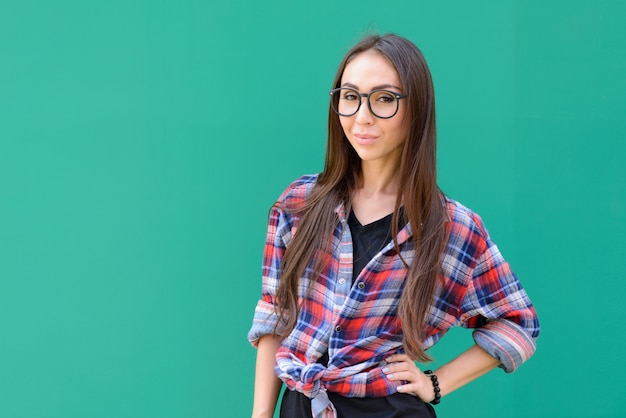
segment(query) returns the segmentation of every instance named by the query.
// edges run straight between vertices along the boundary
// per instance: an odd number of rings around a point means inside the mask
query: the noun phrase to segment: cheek
[[[404,138],[408,135],[410,124],[409,118],[405,117],[404,113],[403,115],[399,115],[400,117],[396,122],[395,126],[394,127],[397,134]]]
[[[397,146],[401,145],[406,141],[408,133],[408,129],[402,124],[398,124],[392,127],[390,125],[386,131],[386,137],[390,144]]]
[[[348,135],[351,129],[352,124],[351,119],[353,118],[340,117],[340,123],[344,132],[344,134]]]

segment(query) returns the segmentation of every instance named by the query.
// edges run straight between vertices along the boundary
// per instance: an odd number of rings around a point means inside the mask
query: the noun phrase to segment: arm
[[[442,366],[433,372],[438,376],[442,396],[446,395],[474,380],[490,371],[498,366],[501,363],[476,344],[467,350],[450,362]]]
[[[281,344],[282,338],[277,336],[275,332],[280,332],[281,327],[276,308],[276,295],[282,270],[282,260],[291,236],[292,224],[286,213],[274,205],[269,214],[262,269],[262,298],[258,301],[255,311],[252,327],[248,334],[248,339],[257,350],[252,418],[272,418],[275,410],[282,383],[275,373],[276,359],[276,354]],[[287,189],[279,199],[280,202],[284,202],[291,189]]]
[[[274,370],[276,363],[276,354],[282,339],[274,334],[278,326],[278,317],[276,312],[275,297],[279,282],[281,261],[286,247],[282,239],[285,232],[289,230],[289,225],[281,221],[281,214],[276,208],[272,208],[269,221],[263,263],[262,299],[258,301],[255,311],[252,327],[248,334],[248,339],[257,350],[252,418],[272,418],[276,405],[282,382],[275,374]]]
[[[475,223],[479,228],[482,237],[474,238],[478,261],[472,272],[472,277],[468,284],[460,309],[459,319],[462,326],[468,328],[475,328],[473,335],[476,344],[451,361],[434,372],[438,378],[441,396],[445,396],[498,366],[509,372],[513,371],[535,352],[535,340],[539,333],[539,326],[535,310],[526,293],[484,228],[481,219],[475,214]],[[405,380],[410,383],[398,387],[398,392],[413,393],[425,401],[431,401],[435,398],[431,379],[420,371],[407,355],[395,355],[386,360],[391,363],[383,371],[390,380]],[[453,251],[452,256],[458,257]]]
[[[442,397],[467,384],[498,366],[500,362],[477,345],[474,345],[453,360],[434,371],[438,378]],[[408,383],[397,387],[398,392],[414,394],[426,402],[434,400],[435,395],[431,379],[421,371],[406,354],[392,355],[386,361],[390,364],[382,370],[391,381],[408,381]]]
[[[254,391],[254,398],[252,418],[270,418],[273,416],[281,386],[282,383],[274,373],[275,356],[281,342],[280,338],[272,335],[266,335],[258,341],[256,365]]]

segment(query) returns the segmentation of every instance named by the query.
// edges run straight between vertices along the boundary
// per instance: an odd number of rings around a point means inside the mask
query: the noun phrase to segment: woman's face
[[[362,103],[357,113],[351,117],[339,116],[343,130],[350,143],[364,163],[371,162],[398,164],[403,144],[406,139],[408,131],[408,125],[405,121],[406,107],[406,99],[399,100],[399,107],[397,113],[389,119],[381,119],[372,114],[367,104],[367,98],[362,98]],[[398,93],[403,93],[399,76],[396,70],[385,58],[375,51],[370,50],[355,56],[346,66],[341,79],[341,87],[349,87],[361,93],[368,93],[376,89],[383,89]]]

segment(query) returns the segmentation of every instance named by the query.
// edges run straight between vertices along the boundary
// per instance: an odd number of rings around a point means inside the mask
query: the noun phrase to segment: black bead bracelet
[[[433,370],[427,370],[423,372],[428,376],[429,376],[433,385],[435,395],[434,400],[430,402],[432,405],[436,405],[440,403],[441,397],[438,379],[436,375],[431,371]]]

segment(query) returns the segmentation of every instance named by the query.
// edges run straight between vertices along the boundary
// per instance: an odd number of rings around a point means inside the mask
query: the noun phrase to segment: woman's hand
[[[406,381],[408,382],[397,387],[397,392],[416,395],[425,402],[429,402],[435,399],[435,395],[433,385],[429,376],[426,375],[416,366],[414,361],[405,354],[395,354],[385,359],[388,364],[381,370],[390,381]]]

